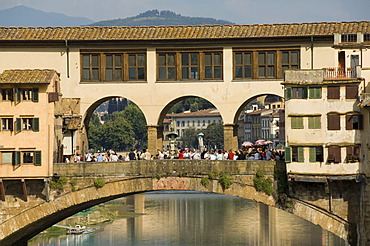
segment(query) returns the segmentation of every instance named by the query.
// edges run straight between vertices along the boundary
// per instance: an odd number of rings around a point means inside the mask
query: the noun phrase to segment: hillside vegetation
[[[150,10],[135,16],[122,19],[118,19],[101,21],[90,24],[89,26],[158,26],[165,25],[163,26],[174,25],[216,25],[235,24],[228,21],[218,20],[211,18],[197,17],[193,17],[183,16],[174,12],[167,10],[160,11],[156,10]]]

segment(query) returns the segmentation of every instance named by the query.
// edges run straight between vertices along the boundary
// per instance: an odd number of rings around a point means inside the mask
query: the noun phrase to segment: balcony
[[[324,68],[324,80],[340,80],[355,79],[360,77],[360,73],[361,69],[359,66],[355,68],[341,68],[337,67],[329,68]]]
[[[303,84],[319,84],[324,83],[327,81],[332,81],[339,80],[337,81],[349,80],[353,81],[354,80],[358,80],[361,76],[361,67],[357,66],[356,68],[340,68],[332,67],[334,68],[312,69],[288,70],[285,71],[285,81],[282,83]]]

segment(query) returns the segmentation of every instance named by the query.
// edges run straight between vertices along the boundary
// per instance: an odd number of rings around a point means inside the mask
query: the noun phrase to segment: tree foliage
[[[173,25],[217,25],[234,24],[234,23],[227,21],[210,18],[198,17],[193,17],[183,16],[174,12],[167,10],[159,11],[156,9],[154,10],[149,10],[136,16],[120,19],[109,20],[101,21],[90,24],[90,26],[153,26],[166,25],[164,26]]]
[[[223,146],[224,138],[224,134],[223,125],[220,123],[211,123],[213,124],[209,124],[206,129],[203,130],[204,136],[204,145],[212,148],[216,145],[218,149],[219,148]]]
[[[191,127],[189,128],[184,129],[184,131],[183,135],[181,139],[183,144],[183,147],[187,147],[192,148],[198,146],[197,134],[201,131],[193,127]]]
[[[113,113],[106,117],[104,125],[100,123],[97,115],[93,115],[90,120],[88,136],[90,149],[104,149],[127,150],[133,147],[144,148],[147,140],[146,122],[144,116],[140,109],[135,104],[131,104],[122,111]]]

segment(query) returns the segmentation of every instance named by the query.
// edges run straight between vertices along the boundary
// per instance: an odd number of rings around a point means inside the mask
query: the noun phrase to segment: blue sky
[[[53,12],[62,13],[69,16],[85,17],[95,21],[130,17],[151,9],[166,10],[170,10],[185,16],[202,17],[209,17],[226,20],[240,24],[286,23],[299,22],[347,21],[366,20],[370,20],[370,0],[261,0],[0,0],[0,9],[10,8],[18,5],[22,5],[48,12]]]

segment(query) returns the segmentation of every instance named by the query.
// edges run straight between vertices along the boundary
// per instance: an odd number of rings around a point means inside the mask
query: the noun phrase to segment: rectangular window
[[[308,129],[321,129],[321,116],[309,116],[308,119]]]
[[[333,163],[340,163],[341,161],[341,147],[337,146],[329,146],[328,149],[328,156],[327,161]]]
[[[328,114],[327,117],[328,130],[340,130],[340,115],[338,114]]]
[[[134,54],[132,53],[128,54],[128,75],[127,80],[132,81],[139,81],[146,80],[146,72],[145,74],[146,68],[146,55],[143,53]]]
[[[81,80],[89,82],[90,81],[138,81],[146,79],[146,55],[144,52],[140,53],[130,53],[121,51],[123,52],[116,52],[112,53],[108,52],[84,53],[81,54]]]
[[[365,33],[364,36],[364,42],[370,42],[370,34],[369,33]]]
[[[204,55],[204,70],[205,72],[204,79],[222,79],[222,53],[220,52],[206,52]]]
[[[321,146],[315,146],[313,147],[309,147],[309,161],[312,162],[323,162],[323,147]]]
[[[346,85],[346,99],[357,99],[358,97],[358,86],[356,85]]]
[[[276,52],[274,51],[263,51],[258,52],[258,78],[276,78]]]
[[[284,76],[285,69],[286,70],[291,69],[299,69],[299,51],[297,50],[294,51],[283,51],[282,50],[281,55],[282,75]]]
[[[105,80],[108,81],[118,81],[122,80],[123,67],[122,66],[122,55],[120,54],[109,54],[105,55]]]
[[[303,117],[299,116],[292,116],[291,119],[291,129],[303,129],[304,125],[303,127]]]
[[[33,164],[34,162],[34,152],[32,151],[26,151],[21,153],[22,155],[22,164]]]
[[[341,40],[342,44],[344,42],[357,42],[357,34],[342,34],[341,36]]]
[[[100,79],[100,54],[83,54],[82,57],[82,80],[85,81],[99,81]]]
[[[159,53],[158,56],[158,64],[159,80],[175,80],[176,78],[176,59],[175,53]]]
[[[306,99],[307,97],[307,87],[287,87],[285,93],[286,100],[287,99]]]
[[[16,121],[16,130],[17,132],[22,131],[39,131],[39,118],[17,118]]]
[[[362,115],[356,114],[354,115],[346,115],[346,130],[355,130],[353,129],[361,130],[363,125],[363,119]]]
[[[182,53],[181,56],[181,61],[182,79],[185,80],[198,80],[199,78],[199,53]]]
[[[234,55],[234,77],[235,79],[248,78],[252,78],[252,70],[253,66],[252,63],[252,59],[253,53],[251,52],[235,52]]]
[[[13,164],[14,162],[14,152],[1,152],[1,157],[2,159],[1,164]]]
[[[328,86],[327,89],[327,95],[328,99],[340,99],[340,86]]]
[[[1,121],[1,130],[4,131],[13,131],[13,127],[14,123],[13,122],[13,118],[2,118]]]
[[[1,96],[1,100],[4,101],[13,101],[13,89],[0,89]]]
[[[346,147],[346,162],[348,163],[359,162],[360,160],[360,146],[358,145],[354,145],[356,146],[350,146]]]
[[[292,151],[292,162],[304,162],[304,147],[291,147]]]
[[[321,97],[321,87],[309,87],[309,98],[312,99],[320,99]]]

